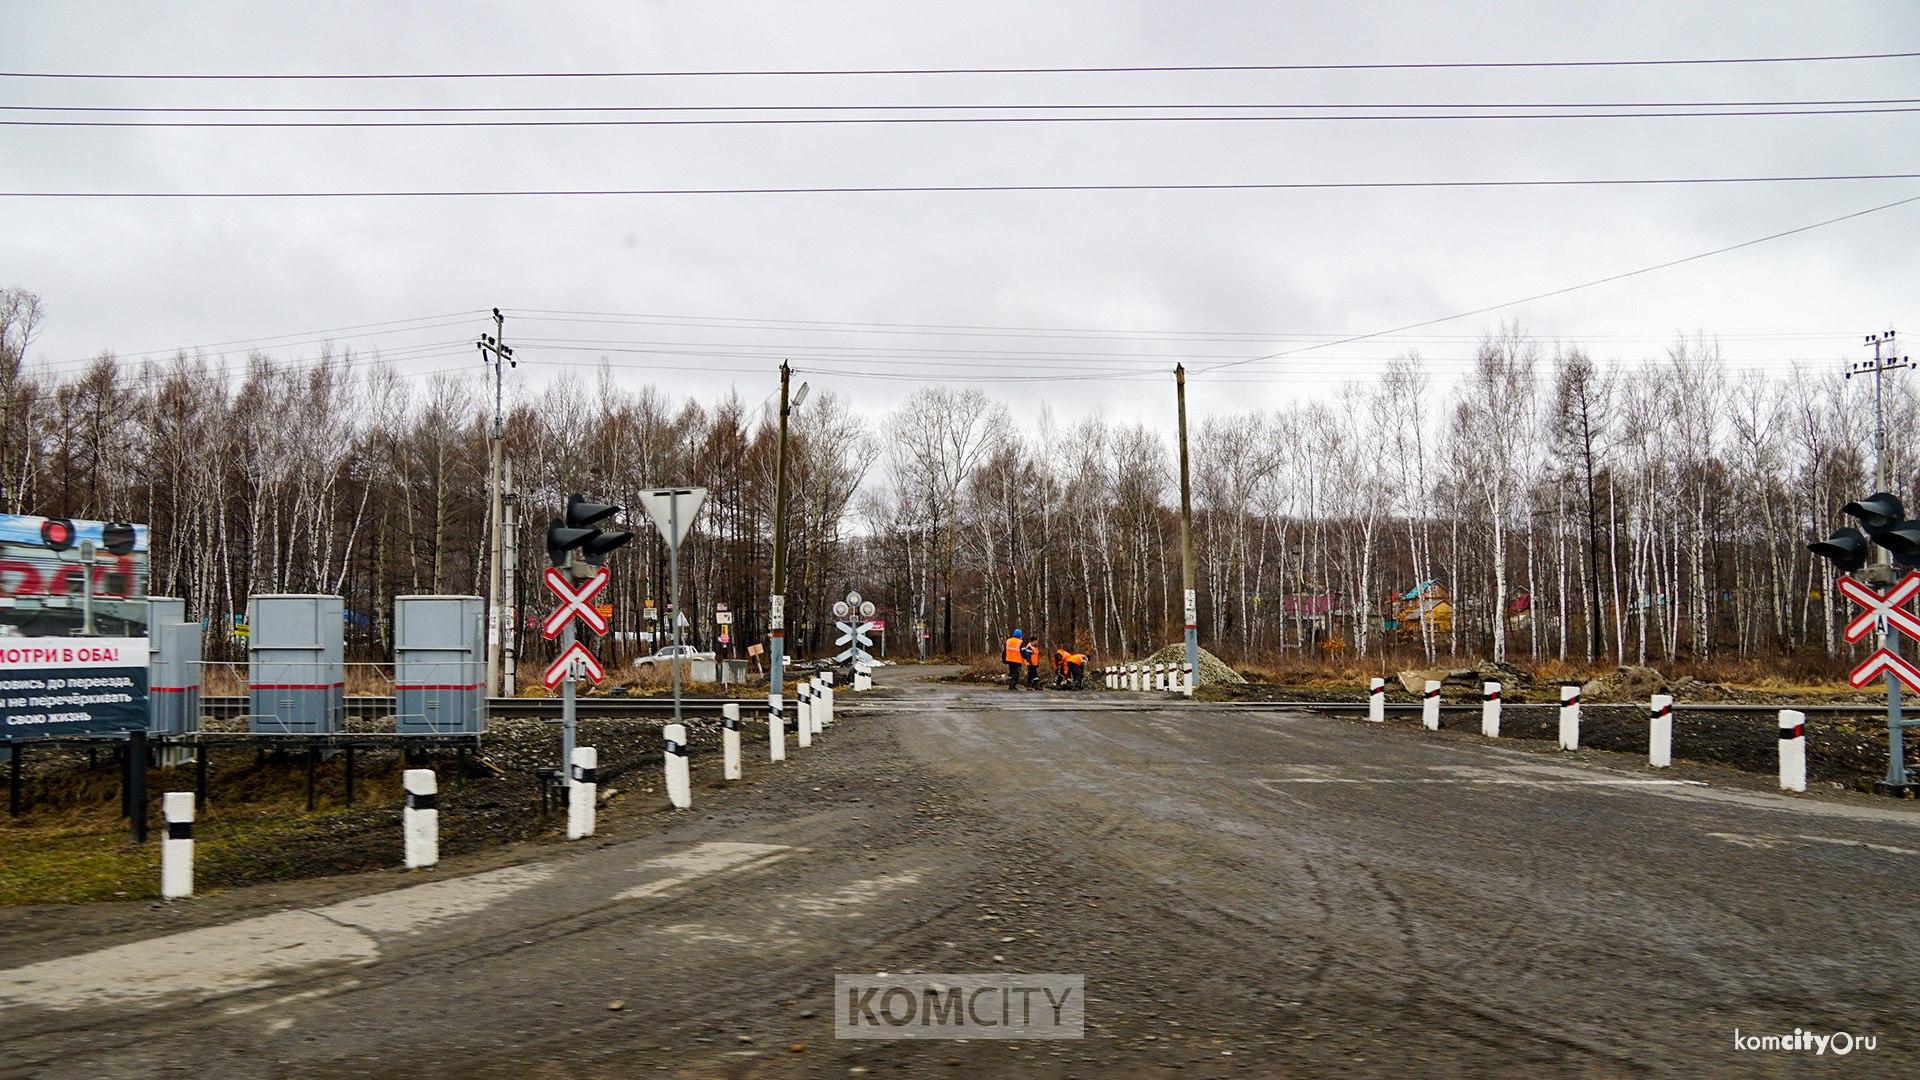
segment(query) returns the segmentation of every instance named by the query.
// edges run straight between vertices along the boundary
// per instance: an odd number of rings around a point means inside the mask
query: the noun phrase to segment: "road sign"
[[[562,652],[543,674],[543,684],[550,690],[559,685],[563,679],[588,679],[597,685],[606,675],[600,663],[582,643],[574,642],[569,648]]]
[[[610,619],[614,610],[613,605],[609,604],[595,604],[593,607],[596,613],[603,619]]]
[[[577,617],[595,632],[604,634],[608,628],[607,620],[591,605],[592,598],[604,588],[610,578],[606,567],[597,567],[594,574],[576,588],[558,568],[548,568],[542,576],[547,588],[561,600],[561,605],[542,625],[543,636],[548,639],[556,638],[571,619]]]
[[[886,623],[884,619],[873,619],[869,621],[871,629],[878,632],[884,632],[886,629]]]
[[[1915,692],[1920,692],[1920,667],[1882,647],[1851,672],[1849,678],[1850,685],[1857,689],[1865,687],[1884,671]]]
[[[669,488],[640,493],[639,499],[664,539],[673,547],[677,547],[685,538],[707,494],[705,488]]]
[[[1904,609],[1904,605],[1920,591],[1920,572],[1911,572],[1883,594],[1849,576],[1839,577],[1837,591],[1865,609],[1846,624],[1842,634],[1849,643],[1857,642],[1878,628],[1881,621],[1909,637],[1920,641],[1920,619]]]

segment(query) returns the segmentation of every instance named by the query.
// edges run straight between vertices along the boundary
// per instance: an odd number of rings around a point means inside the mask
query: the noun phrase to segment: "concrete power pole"
[[[1184,617],[1184,636],[1187,671],[1196,683],[1198,678],[1197,605],[1191,533],[1191,498],[1184,365],[1176,365],[1175,372],[1177,393],[1181,505],[1180,530]]]
[[[776,456],[776,491],[775,495],[773,564],[768,622],[770,654],[770,694],[777,700],[783,693],[784,648],[784,589],[787,494],[786,463],[790,411],[804,402],[807,390],[805,382],[801,385],[797,397],[789,400],[791,366],[783,361],[780,370],[780,402]]]
[[[1867,335],[1864,343],[1874,347],[1874,360],[1850,365],[1845,378],[1871,373],[1874,380],[1874,492],[1890,491],[1891,467],[1886,435],[1883,385],[1888,372],[1914,366],[1911,358],[1897,356],[1895,331],[1889,330],[1881,334]],[[1900,791],[1907,787],[1907,776],[1904,764],[1904,725],[1900,680],[1889,674],[1886,679],[1888,698],[1889,769],[1884,784],[1889,790]],[[1895,576],[1891,552],[1877,543],[1873,548],[1874,564],[1867,576],[1871,584],[1884,588],[1893,584]],[[1880,647],[1899,657],[1902,634],[1882,620],[1878,635]]]
[[[492,365],[494,377],[494,410],[490,443],[489,499],[489,558],[487,678],[486,694],[506,696],[502,678],[502,639],[509,631],[501,600],[502,565],[505,530],[504,525],[502,471],[504,431],[503,402],[504,368],[518,365],[512,358],[512,349],[503,343],[504,317],[497,307],[492,312],[496,326],[496,335],[483,335],[477,344],[484,362]]]

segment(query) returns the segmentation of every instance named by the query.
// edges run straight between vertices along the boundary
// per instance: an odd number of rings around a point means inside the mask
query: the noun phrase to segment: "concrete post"
[[[737,703],[725,703],[723,707],[722,734],[723,748],[723,779],[729,781],[742,779],[740,711]]]
[[[1434,680],[1425,680],[1422,703],[1422,716],[1423,726],[1429,730],[1440,730],[1440,709],[1441,683]]]
[[[811,747],[814,728],[813,717],[812,679],[796,683],[796,729],[798,746],[804,748]]]
[[[1481,721],[1482,735],[1489,738],[1499,737],[1502,702],[1501,695],[1502,687],[1500,683],[1491,681],[1483,683],[1483,707]]]
[[[568,780],[568,807],[567,838],[571,840],[593,836],[596,825],[597,771],[597,749],[593,747],[576,747],[573,751]]]
[[[689,767],[686,727],[681,724],[667,724],[663,729],[663,756],[666,789],[671,805],[678,809],[688,809],[691,805],[690,772]]]
[[[1385,686],[1385,678],[1375,677],[1370,680],[1369,695],[1368,720],[1375,723],[1384,722]]]
[[[835,672],[824,672],[821,677],[823,682],[821,688],[825,702],[825,708],[824,713],[817,715],[818,726],[816,730],[823,729],[834,722],[835,697],[836,693],[834,684]]]
[[[1779,781],[1782,791],[1806,792],[1807,768],[1804,712],[1793,710],[1781,710],[1779,714]]]
[[[193,828],[195,817],[195,793],[189,792],[167,792],[163,798],[163,815],[165,831],[162,848],[161,877],[161,895],[165,900],[189,897],[193,894],[194,860]]]
[[[1559,746],[1561,750],[1572,751],[1578,750],[1581,708],[1580,703],[1580,687],[1576,685],[1562,685],[1561,690],[1561,703],[1559,711]]]
[[[1650,700],[1649,722],[1650,726],[1649,760],[1651,767],[1662,768],[1670,767],[1673,724],[1672,714],[1673,698],[1667,694],[1653,694]]]
[[[437,781],[434,772],[428,769],[411,769],[403,773],[405,800],[403,812],[404,864],[409,869],[433,866],[438,862],[438,836]]]
[[[782,695],[777,692],[769,692],[769,707],[768,727],[769,735],[769,761],[783,761],[786,757],[785,734],[785,723],[782,707]]]

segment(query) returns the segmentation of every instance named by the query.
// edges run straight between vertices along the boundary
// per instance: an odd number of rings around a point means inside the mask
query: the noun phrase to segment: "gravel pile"
[[[1212,684],[1245,684],[1247,680],[1230,666],[1203,648],[1198,651],[1198,669],[1196,673],[1196,685],[1202,686]],[[1185,660],[1185,644],[1174,644],[1166,647],[1143,659],[1144,663],[1166,663],[1183,664]]]

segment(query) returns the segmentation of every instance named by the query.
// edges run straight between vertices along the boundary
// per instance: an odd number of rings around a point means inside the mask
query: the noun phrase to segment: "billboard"
[[[113,734],[148,727],[148,535],[145,526],[25,515],[0,515],[0,741]],[[83,563],[80,550],[89,541],[94,549],[93,563]]]

